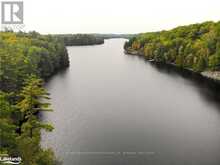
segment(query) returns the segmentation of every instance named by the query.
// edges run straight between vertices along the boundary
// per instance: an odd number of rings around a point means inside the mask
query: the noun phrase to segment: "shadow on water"
[[[205,77],[200,74],[193,72],[192,71],[177,67],[176,66],[162,63],[155,62],[151,62],[141,56],[129,55],[130,56],[134,58],[140,58],[140,60],[144,60],[145,63],[150,65],[158,71],[158,72],[163,73],[169,75],[176,76],[180,76],[180,77],[189,81],[197,88],[202,97],[207,100],[214,103],[218,108],[220,111],[220,81],[216,81]]]
[[[46,85],[45,86],[47,86],[47,84],[55,78],[57,77],[61,77],[61,78],[66,76],[69,71],[70,67],[66,67],[68,68],[64,68],[55,72],[53,75],[45,79]]]
[[[185,79],[186,79],[196,86],[198,90],[203,97],[211,102],[215,103],[219,108],[220,111],[220,94],[219,96],[220,90],[220,83],[216,81],[209,79],[197,73],[193,72],[192,71],[176,67],[176,66],[166,64],[151,62],[150,62],[146,60],[144,61],[149,64],[155,68],[158,71],[162,73],[175,75],[180,76]]]
[[[55,79],[65,79],[65,78],[68,74],[70,67],[66,67],[68,68],[64,68],[58,71],[57,71],[52,75],[44,80],[45,82],[44,87],[47,88],[50,86],[50,82],[51,82]],[[44,120],[44,113],[42,112],[40,112],[37,114],[40,119],[40,120]],[[50,93],[49,94],[50,96]]]
[[[47,87],[48,91],[52,94],[53,113],[44,113],[44,121],[48,121],[54,124],[55,129],[53,133],[49,134],[42,134],[42,146],[47,146],[52,148],[65,165],[89,165],[93,164],[100,165],[125,164],[130,165],[139,165],[143,164],[156,165],[183,165],[187,164],[200,165],[219,165],[220,136],[219,129],[220,122],[219,107],[220,98],[219,97],[220,85],[204,78],[197,74],[171,66],[162,64],[155,64],[135,56],[124,57],[122,53],[121,41],[111,40],[105,46],[90,49],[80,48],[69,48],[69,54],[71,57],[71,68],[61,71],[55,76],[48,80]],[[156,153],[148,155],[136,154],[136,156],[120,154],[118,156],[104,155],[97,155],[102,151],[107,154],[113,151],[122,153],[128,151],[142,151],[148,153]],[[160,91],[160,84],[164,89]]]

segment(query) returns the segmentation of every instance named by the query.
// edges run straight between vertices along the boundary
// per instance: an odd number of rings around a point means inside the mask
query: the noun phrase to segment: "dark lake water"
[[[53,148],[58,158],[63,161],[64,165],[220,165],[220,106],[218,98],[218,91],[213,87],[209,88],[203,80],[194,80],[194,77],[179,73],[173,69],[153,65],[141,58],[136,56],[126,55],[123,52],[124,39],[113,39],[106,40],[104,45],[92,46],[84,46],[68,47],[71,65],[68,69],[55,75],[47,84],[47,88],[51,95],[51,101],[54,112],[43,113],[43,120],[51,122],[56,129],[51,133],[42,133],[42,146]]]

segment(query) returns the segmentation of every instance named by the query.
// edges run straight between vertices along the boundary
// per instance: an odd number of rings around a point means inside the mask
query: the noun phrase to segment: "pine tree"
[[[48,131],[52,131],[53,127],[51,125],[42,123],[37,119],[36,114],[41,111],[51,111],[53,110],[49,109],[50,104],[42,101],[47,100],[49,99],[47,91],[43,88],[43,81],[35,76],[31,75],[25,82],[25,85],[22,90],[20,94],[21,99],[17,104],[18,109],[20,110],[23,115],[23,119],[26,121],[22,126],[22,133],[27,133],[28,129],[29,131],[29,135],[32,139],[34,129],[40,129],[42,128]]]

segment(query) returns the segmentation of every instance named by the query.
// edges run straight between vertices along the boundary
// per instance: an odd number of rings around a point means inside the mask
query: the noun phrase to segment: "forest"
[[[143,56],[148,60],[170,64],[176,65],[181,68],[192,70],[196,72],[211,71],[220,71],[220,22],[204,22],[204,23],[188,25],[189,26],[182,26],[166,31],[154,32],[146,33],[142,33],[132,38],[124,44],[124,48],[126,53],[131,54],[135,54]]]
[[[63,43],[56,38],[49,35],[41,35],[36,32],[25,33],[23,32],[14,32],[9,31],[5,32],[0,32],[0,109],[0,147],[0,156],[9,156],[14,157],[18,156],[22,158],[22,165],[53,165],[57,163],[57,161],[52,150],[50,149],[45,149],[41,148],[40,143],[41,138],[40,133],[42,129],[49,131],[53,131],[53,126],[48,123],[44,123],[39,119],[38,115],[40,111],[53,111],[50,109],[49,94],[44,88],[44,81],[56,72],[69,66],[69,61],[67,51]]]
[[[104,38],[98,37],[94,36],[96,35],[88,34],[60,34],[58,35],[54,35],[54,37],[58,38],[62,43],[63,41],[66,46],[75,46],[92,45],[103,44],[104,42]]]
[[[106,39],[121,38],[129,39],[136,36],[136,34],[101,34],[97,33],[93,35],[97,36],[95,37]]]

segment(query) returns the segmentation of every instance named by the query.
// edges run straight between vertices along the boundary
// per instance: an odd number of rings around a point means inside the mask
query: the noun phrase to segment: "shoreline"
[[[207,79],[211,80],[215,82],[220,83],[220,71],[204,71],[200,73],[187,68],[183,68],[181,69],[187,70],[194,73],[198,74],[203,77]],[[144,57],[144,55],[138,51],[129,49],[124,49],[124,53],[127,55],[131,55],[140,56]],[[163,64],[175,66],[175,67],[179,68],[179,67],[172,63],[163,63]],[[158,62],[154,60],[153,59],[149,60],[145,58],[147,61],[152,62],[160,63],[162,62]]]

